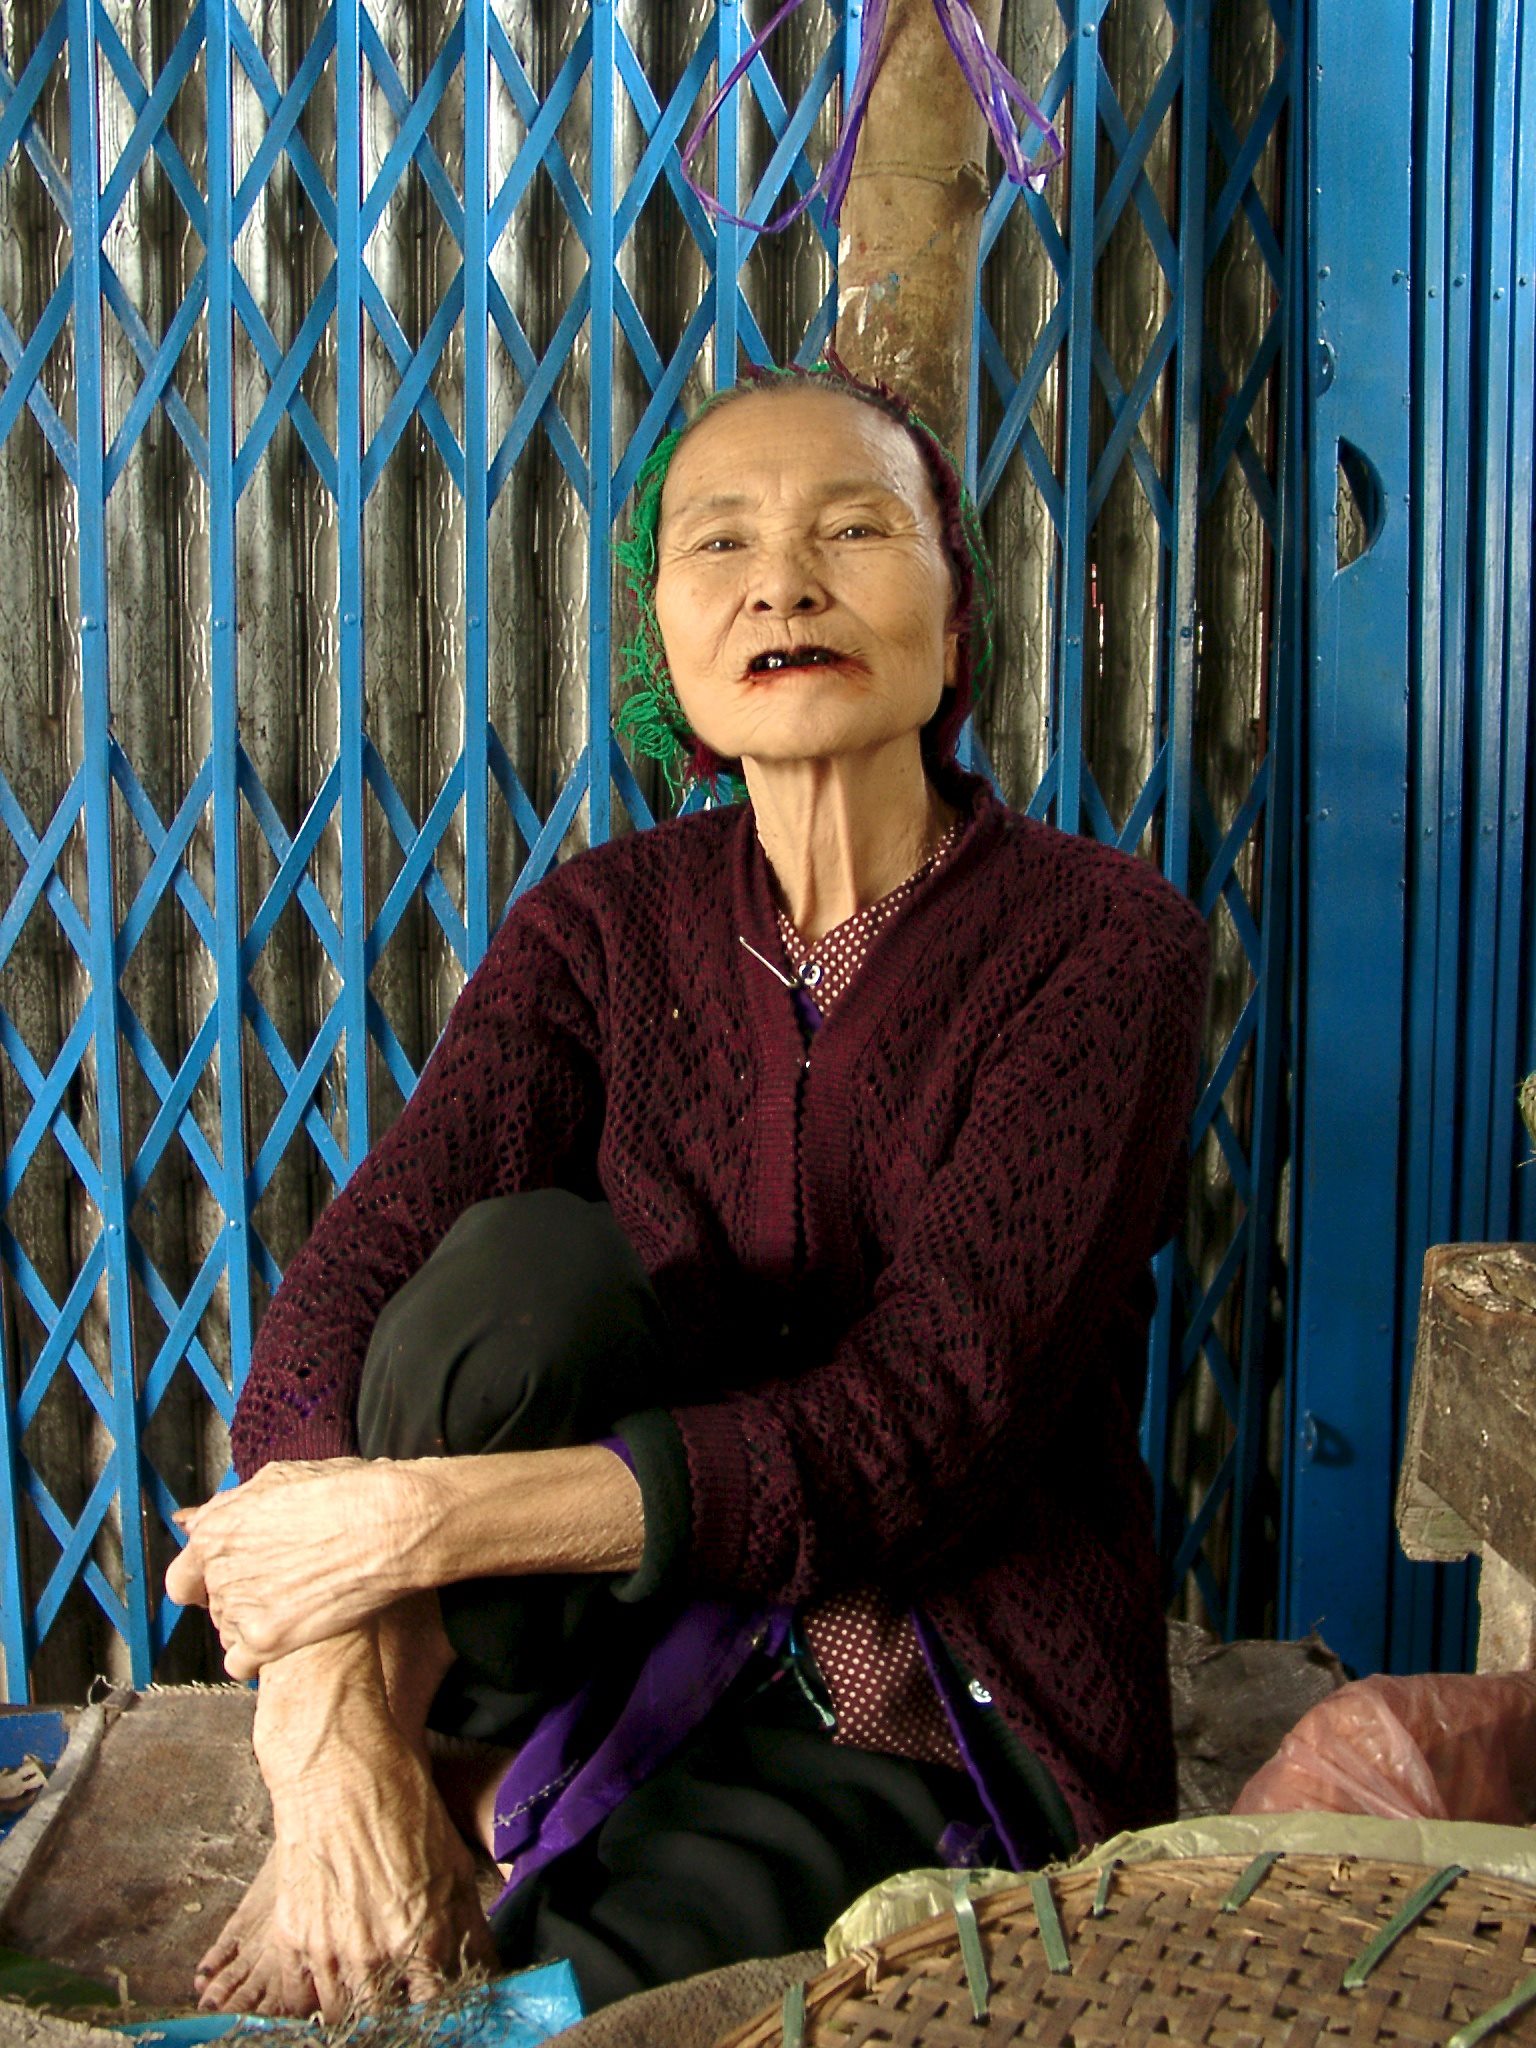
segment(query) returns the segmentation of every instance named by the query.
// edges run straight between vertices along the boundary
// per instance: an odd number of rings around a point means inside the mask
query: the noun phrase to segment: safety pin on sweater
[[[793,992],[800,988],[800,983],[777,966],[747,941],[744,936],[738,935],[738,943],[775,976],[785,987]]]

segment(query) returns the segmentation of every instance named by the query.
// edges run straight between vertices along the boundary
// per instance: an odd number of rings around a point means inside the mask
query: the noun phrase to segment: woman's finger
[[[180,1606],[198,1605],[207,1606],[210,1602],[201,1562],[190,1545],[178,1553],[167,1568],[164,1584],[167,1596]]]
[[[258,1677],[264,1660],[254,1655],[247,1644],[237,1641],[227,1647],[223,1661],[227,1676],[238,1682],[247,1682]]]

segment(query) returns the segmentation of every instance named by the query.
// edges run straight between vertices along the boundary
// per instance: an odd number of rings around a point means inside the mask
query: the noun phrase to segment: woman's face
[[[737,400],[704,420],[681,444],[667,475],[661,510],[656,608],[668,662],[680,703],[695,733],[721,758],[785,762],[854,753],[921,731],[955,673],[959,638],[951,627],[952,583],[934,496],[920,456],[898,423],[840,393],[780,386]]]

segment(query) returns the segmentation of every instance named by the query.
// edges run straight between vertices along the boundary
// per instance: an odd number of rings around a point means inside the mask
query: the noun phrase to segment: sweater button
[[[973,1701],[980,1706],[990,1706],[992,1702],[992,1695],[979,1679],[972,1678],[968,1684],[968,1692]]]
[[[812,960],[807,962],[801,970],[800,979],[805,986],[811,988],[818,986],[823,977],[823,967],[820,962]]]

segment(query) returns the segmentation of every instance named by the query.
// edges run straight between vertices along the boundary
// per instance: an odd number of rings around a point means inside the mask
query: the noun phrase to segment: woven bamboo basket
[[[718,2048],[909,2048],[1004,2048],[1024,2042],[1086,2048],[1123,2048],[1150,2041],[1214,2048],[1307,2048],[1322,2040],[1440,2048],[1536,2042],[1536,1890],[1501,1879],[1351,1857],[1269,1855],[1163,1860],[1035,1879],[976,1900],[879,1942],[786,1994],[785,2003],[727,2037]]]

